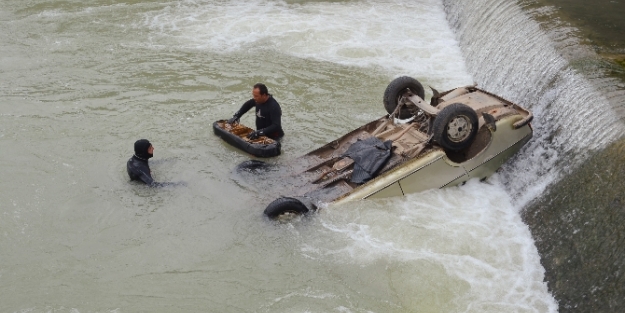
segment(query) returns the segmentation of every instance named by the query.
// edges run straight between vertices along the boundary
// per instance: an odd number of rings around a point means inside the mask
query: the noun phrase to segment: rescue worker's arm
[[[139,168],[140,169],[135,169],[135,173],[138,177],[139,180],[143,181],[146,185],[151,186],[155,183],[149,172],[146,172],[145,169]]]
[[[228,123],[231,124],[235,122],[238,122],[239,119],[253,107],[254,107],[255,103],[253,99],[250,99],[242,105],[240,109],[236,112],[234,114],[232,118],[228,120]]]

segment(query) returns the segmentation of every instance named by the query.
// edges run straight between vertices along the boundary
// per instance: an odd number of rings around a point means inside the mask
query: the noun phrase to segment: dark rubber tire
[[[302,202],[297,199],[288,197],[282,197],[273,201],[268,205],[263,213],[272,219],[278,218],[281,214],[290,213],[298,215],[307,214],[309,210]]]
[[[387,87],[384,93],[383,99],[383,103],[386,110],[389,114],[393,113],[397,107],[399,98],[403,95],[406,89],[410,89],[413,93],[424,99],[424,89],[421,83],[415,79],[411,77],[406,76],[402,76],[393,80]],[[404,107],[400,110],[398,118],[401,119],[409,119],[412,115],[407,108]]]
[[[470,107],[461,103],[453,103],[440,111],[435,118],[432,129],[433,140],[446,150],[458,151],[467,148],[472,144],[476,137],[479,125],[477,113]]]

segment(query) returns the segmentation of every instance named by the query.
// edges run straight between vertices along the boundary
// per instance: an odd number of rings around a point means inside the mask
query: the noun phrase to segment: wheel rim
[[[460,115],[453,118],[447,125],[447,132],[449,140],[453,142],[461,142],[467,139],[471,133],[472,129],[472,126],[468,117],[463,115]]]

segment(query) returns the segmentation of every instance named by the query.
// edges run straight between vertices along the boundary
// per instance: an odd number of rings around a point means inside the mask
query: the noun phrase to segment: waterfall
[[[505,166],[506,170],[502,174],[509,190],[518,201],[521,208],[542,193],[547,186],[556,181],[593,153],[622,136],[624,127],[622,114],[614,104],[625,98],[622,92],[608,92],[574,67],[562,54],[561,49],[544,28],[519,6],[516,0],[487,0],[465,1],[443,0],[449,23],[456,34],[469,71],[478,85],[482,88],[500,95],[531,110],[535,116],[533,123],[534,137],[514,159]]]

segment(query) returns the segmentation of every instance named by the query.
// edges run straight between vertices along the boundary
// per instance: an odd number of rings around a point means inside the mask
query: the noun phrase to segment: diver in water
[[[244,103],[240,109],[234,114],[232,118],[228,120],[228,124],[238,123],[240,118],[253,107],[255,107],[256,117],[255,123],[256,125],[256,131],[250,133],[247,137],[252,140],[264,135],[273,139],[278,140],[284,136],[284,132],[281,126],[281,108],[279,104],[268,91],[267,86],[261,83],[258,83],[253,86],[252,94],[253,98]]]
[[[127,161],[127,171],[130,179],[140,181],[151,187],[160,187],[174,185],[176,183],[164,182],[155,182],[151,175],[148,159],[153,157],[154,146],[146,139],[140,139],[135,142],[134,147],[135,154]]]

